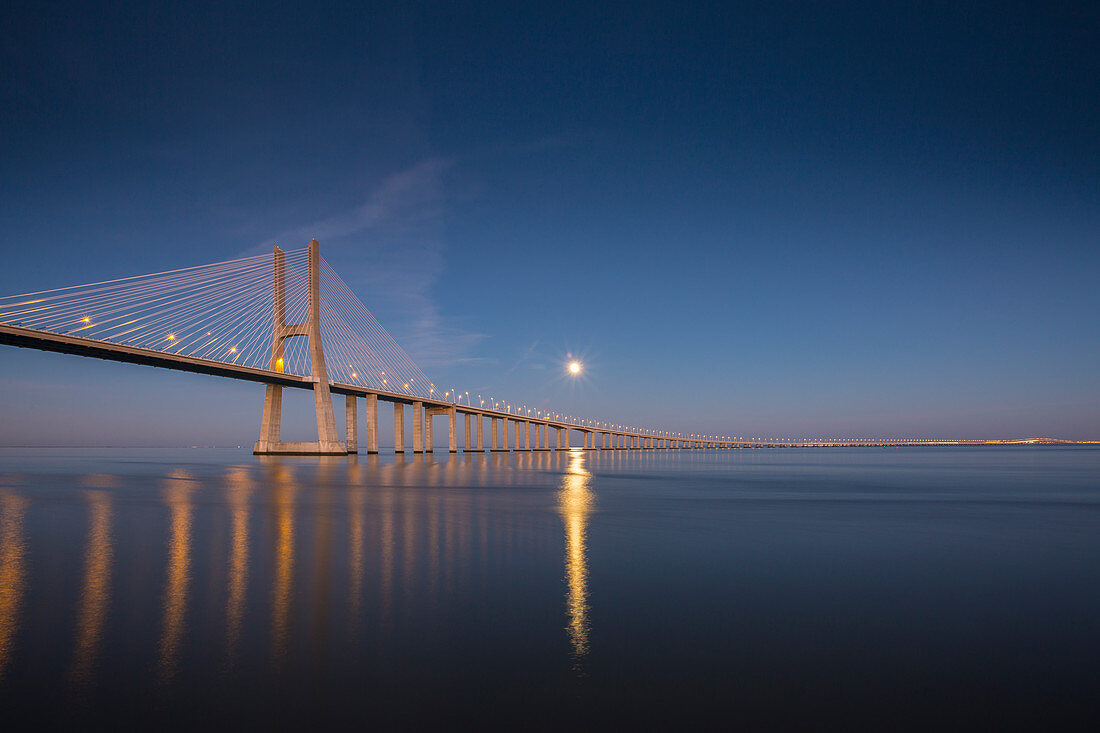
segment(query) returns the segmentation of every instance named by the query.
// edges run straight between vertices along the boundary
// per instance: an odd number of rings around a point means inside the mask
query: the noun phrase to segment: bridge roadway
[[[477,423],[477,448],[471,446],[470,416],[492,419],[492,440],[490,450],[508,450],[507,422],[512,421],[516,433],[515,450],[550,450],[549,428],[558,430],[555,449],[569,448],[568,430],[584,432],[585,449],[597,449],[595,435],[602,436],[602,448],[743,448],[891,446],[914,445],[978,445],[988,441],[870,440],[841,439],[826,441],[730,440],[629,431],[518,414],[499,410],[330,381],[330,392],[352,398],[365,398],[418,407],[414,414],[414,452],[432,451],[430,416],[444,414],[467,416],[465,451],[484,451],[481,422]],[[0,323],[0,344],[211,375],[286,387],[312,390],[315,382],[312,378],[84,338],[57,334]],[[377,414],[368,412],[368,444],[377,452]],[[349,447],[355,446],[357,435],[354,400],[349,400]],[[456,450],[456,423],[450,420],[449,449]],[[500,447],[497,442],[497,420],[503,420]],[[537,425],[533,449],[529,428]],[[402,415],[394,420],[398,427],[404,426]],[[419,433],[427,425],[427,440]],[[403,437],[397,440],[399,449],[403,449]],[[425,415],[419,414],[419,406],[425,409]],[[518,423],[526,427],[521,435]]]

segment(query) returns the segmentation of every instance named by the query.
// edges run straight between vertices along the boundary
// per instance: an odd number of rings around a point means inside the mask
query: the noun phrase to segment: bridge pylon
[[[271,353],[269,369],[281,372],[286,339],[299,336],[308,338],[318,436],[317,442],[282,442],[281,435],[282,386],[267,384],[259,439],[254,446],[254,454],[311,455],[347,455],[347,446],[338,439],[320,330],[319,266],[319,243],[314,239],[308,244],[308,315],[306,324],[286,324],[285,271],[284,252],[277,246],[273,247],[274,270],[273,275],[273,297],[274,317]]]

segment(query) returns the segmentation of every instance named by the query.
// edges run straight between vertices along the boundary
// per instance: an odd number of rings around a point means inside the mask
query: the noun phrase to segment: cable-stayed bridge
[[[272,253],[178,270],[0,298],[0,343],[18,346],[208,374],[262,383],[267,386],[255,454],[343,454],[359,452],[358,400],[365,400],[365,443],[368,453],[378,452],[378,401],[394,404],[395,452],[405,453],[405,412],[412,409],[412,452],[432,451],[432,417],[447,415],[449,451],[458,450],[458,415],[464,416],[464,451],[485,451],[485,420],[490,424],[489,450],[500,451],[517,450],[569,449],[571,431],[581,432],[585,449],[624,449],[713,448],[806,444],[791,440],[759,440],[646,430],[496,402],[472,404],[468,393],[440,391],[393,339],[320,254],[316,239],[305,248],[285,253],[276,246]],[[282,389],[290,387],[314,391],[318,441],[305,443],[281,441]],[[338,433],[331,395],[346,396],[344,440]],[[821,445],[885,444],[871,439],[814,441]],[[966,441],[888,441],[892,444]]]

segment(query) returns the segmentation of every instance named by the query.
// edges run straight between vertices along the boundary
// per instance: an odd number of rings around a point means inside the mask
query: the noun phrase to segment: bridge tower
[[[269,370],[281,371],[286,339],[305,335],[309,344],[318,437],[317,442],[281,442],[281,425],[282,386],[267,384],[259,439],[254,446],[254,454],[313,455],[347,455],[346,445],[339,440],[335,422],[320,329],[319,266],[319,243],[314,239],[308,244],[308,315],[306,324],[286,324],[285,273],[284,253],[278,246],[273,247],[274,261],[273,286],[274,324]]]

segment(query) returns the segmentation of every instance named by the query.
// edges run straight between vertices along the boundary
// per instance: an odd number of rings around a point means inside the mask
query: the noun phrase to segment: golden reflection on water
[[[589,514],[594,510],[595,496],[590,488],[591,474],[585,469],[585,453],[580,450],[572,450],[569,456],[569,463],[558,495],[559,510],[563,517],[566,543],[565,560],[565,579],[567,586],[568,633],[572,647],[572,656],[576,668],[589,652],[588,577],[586,546],[586,533]]]
[[[75,648],[70,674],[73,681],[87,685],[92,680],[95,661],[100,648],[110,600],[110,585],[113,556],[113,542],[111,531],[113,513],[111,492],[105,489],[84,490],[83,495],[89,506],[90,519],[85,554],[83,579],[77,614]]]
[[[235,662],[245,607],[249,572],[249,537],[251,480],[248,471],[240,467],[233,467],[227,478],[226,497],[230,512],[231,530],[231,547],[229,560],[226,614],[226,643],[228,666]]]
[[[295,539],[295,519],[297,486],[289,467],[279,464],[272,464],[272,477],[274,481],[273,504],[275,516],[275,569],[272,593],[272,609],[271,632],[273,661],[280,663],[285,659],[289,635],[289,613],[293,592],[293,582]]]
[[[382,521],[380,541],[381,545],[379,593],[381,597],[381,618],[383,623],[388,624],[392,617],[393,603],[394,543],[394,503],[392,490],[386,489],[383,494],[381,505]]]
[[[163,599],[163,612],[162,631],[158,650],[158,670],[161,681],[168,682],[174,677],[178,666],[179,646],[185,630],[191,570],[191,537],[193,506],[191,499],[193,490],[191,476],[186,471],[176,470],[166,481],[164,500],[170,510],[170,521],[167,575]]]
[[[24,514],[30,501],[14,494],[3,491],[0,495],[0,680],[3,680],[6,671],[11,662],[26,583],[26,542],[23,524]]]
[[[362,491],[356,488],[348,488],[347,493],[349,528],[349,598],[350,616],[353,629],[357,628],[357,621],[360,613],[363,582],[364,564],[364,536],[363,495]]]

